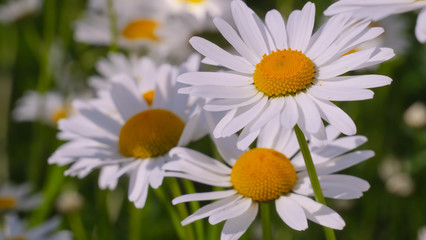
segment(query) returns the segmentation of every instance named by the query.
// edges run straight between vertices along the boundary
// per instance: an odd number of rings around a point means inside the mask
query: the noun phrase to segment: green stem
[[[114,231],[115,229],[112,224],[110,218],[107,199],[107,195],[108,191],[100,189],[96,191],[95,199],[96,197],[96,215],[97,219],[96,224],[96,230],[98,238],[99,239],[106,240],[110,240],[115,239],[115,235]]]
[[[271,225],[271,216],[270,204],[268,203],[260,203],[260,207],[262,224],[262,239],[265,240],[272,240]]]
[[[180,223],[180,219],[176,209],[172,206],[171,202],[167,197],[162,187],[153,190],[159,200],[161,201],[168,211],[169,214],[174,228],[180,240],[186,240],[186,235],[183,228]]]
[[[75,212],[67,215],[66,217],[73,234],[75,240],[85,240],[87,239],[87,235],[85,231],[85,229],[81,216],[79,212]]]
[[[326,206],[326,202],[322,192],[317,173],[308,147],[306,139],[303,133],[300,128],[296,125],[294,128],[297,138],[305,163],[308,173],[309,177],[314,193],[316,201]],[[325,235],[327,240],[336,240],[335,235],[333,229],[325,227],[324,228]]]
[[[173,197],[174,198],[182,195],[182,193],[178,182],[176,178],[168,178],[167,181]],[[178,213],[181,219],[185,219],[188,215],[188,211],[185,204],[178,204],[176,207],[178,211]],[[187,237],[186,239],[190,239],[195,240],[195,237],[194,230],[191,224],[184,227]]]
[[[118,50],[118,36],[117,23],[117,19],[115,10],[114,5],[114,1],[112,0],[108,0],[108,9],[110,25],[111,39],[110,47],[110,51],[115,52],[119,51]]]
[[[129,238],[131,240],[138,240],[142,239],[142,228],[140,227],[143,222],[143,217],[144,213],[143,209],[137,209],[134,205],[133,203],[130,203],[130,226],[129,233],[130,231]]]
[[[64,171],[65,167],[60,167],[56,165],[51,165],[48,169],[48,175],[47,179],[43,188],[43,201],[42,205],[33,212],[30,221],[30,225],[33,226],[37,225],[43,222],[49,215],[55,205],[55,201],[65,180]]]
[[[56,0],[45,0],[45,11],[43,31],[44,31],[44,42],[43,51],[40,57],[40,62],[41,64],[39,77],[38,84],[37,88],[38,92],[45,92],[49,89],[51,79],[50,70],[50,63],[49,59],[50,55],[50,50],[54,39],[55,33],[55,24]]]
[[[203,221],[195,221],[194,223],[197,240],[205,240],[204,227]],[[186,194],[196,193],[194,192],[196,192],[193,182],[190,181],[185,179],[182,179],[182,181]],[[194,212],[200,208],[200,205],[198,201],[193,201],[189,203],[189,205],[192,213],[193,212]]]

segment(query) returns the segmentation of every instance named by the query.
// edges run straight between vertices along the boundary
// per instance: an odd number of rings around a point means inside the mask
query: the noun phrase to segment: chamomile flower
[[[17,101],[15,109],[13,111],[13,118],[17,121],[39,121],[43,123],[48,125],[55,126],[59,120],[68,116],[72,114],[73,110],[68,99],[58,92],[52,91],[43,94],[33,91],[27,91],[24,96]]]
[[[411,11],[420,10],[417,20],[415,30],[415,34],[419,42],[426,43],[426,1],[420,0],[406,0],[392,1],[374,0],[366,2],[367,1],[347,0],[340,0],[329,7],[323,14],[330,16],[343,13],[350,14],[355,17],[360,18],[366,18],[371,19],[375,21],[380,20],[387,17],[391,15],[398,14]]]
[[[0,23],[10,23],[18,20],[27,15],[37,11],[41,6],[43,1],[39,0],[10,0],[5,4],[0,6]]]
[[[173,200],[173,204],[192,201],[219,200],[204,206],[182,221],[183,226],[200,219],[208,217],[211,224],[216,224],[226,220],[222,233],[221,239],[238,239],[247,229],[256,217],[259,205],[267,202],[274,201],[277,213],[286,224],[296,230],[304,230],[308,228],[307,219],[324,226],[336,229],[342,229],[345,224],[342,218],[333,210],[311,199],[314,194],[304,162],[294,131],[277,130],[277,124],[268,125],[268,131],[262,132],[258,139],[256,148],[242,151],[234,147],[237,140],[236,135],[215,140],[218,149],[226,164],[190,149],[181,147],[174,148],[170,154],[176,157],[176,160],[165,164],[166,176],[185,178],[208,185],[229,188],[221,191],[189,194],[178,197]],[[350,152],[368,140],[362,136],[349,136],[338,138],[339,133],[330,126],[328,130],[328,145],[310,145],[313,161],[317,170],[320,183],[325,197],[339,199],[352,199],[361,197],[364,191],[368,190],[369,184],[365,181],[356,177],[335,173],[370,158],[375,154],[371,151],[365,150]],[[271,121],[278,122],[280,118],[276,117]]]
[[[356,134],[356,126],[348,115],[329,101],[349,101],[369,99],[373,97],[373,91],[366,89],[390,84],[391,78],[379,75],[339,76],[347,72],[371,66],[385,61],[394,56],[393,50],[388,48],[371,48],[352,54],[344,55],[349,51],[383,33],[383,28],[368,28],[370,21],[366,20],[361,21],[352,19],[347,15],[334,16],[312,35],[315,12],[314,3],[307,3],[302,10],[292,11],[286,25],[278,11],[272,10],[267,13],[265,23],[249,8],[242,1],[236,0],[231,3],[232,13],[238,32],[220,18],[215,18],[214,23],[224,37],[228,40],[239,54],[235,56],[203,38],[194,37],[189,41],[195,49],[206,57],[204,63],[222,66],[230,70],[222,72],[201,72],[187,73],[180,76],[178,81],[193,85],[179,90],[182,93],[213,99],[204,108],[208,111],[226,111],[226,114],[217,125],[213,133],[214,137],[226,137],[242,129],[238,142],[238,148],[245,149],[265,128],[273,117],[279,116],[278,126],[291,130],[297,123],[309,138],[325,139],[323,119],[347,135]]]
[[[97,70],[100,75],[91,77],[88,83],[93,87],[98,90],[105,89],[109,88],[110,84],[110,78],[116,75],[125,74],[131,77],[136,81],[140,81],[155,74],[155,64],[150,58],[144,57],[138,57],[134,55],[128,57],[121,53],[110,53],[107,58],[102,59],[97,62],[96,67]],[[153,81],[148,80],[143,82],[148,85],[142,87],[147,89],[154,90]]]
[[[206,26],[211,20],[211,18],[218,17],[223,17],[230,14],[228,13],[230,4],[230,0],[164,0],[164,2],[169,8],[172,13],[182,15],[187,14],[195,18],[195,22],[201,26],[199,27]]]
[[[176,93],[179,86],[176,82],[177,74],[184,72],[197,70],[199,65],[199,56],[194,56],[179,68],[166,64],[159,66],[154,74],[141,81],[154,81],[155,89],[147,92],[141,91],[140,84],[129,76],[121,75],[113,77],[108,92],[114,108],[107,112],[108,107],[99,106],[103,101],[91,101],[87,102],[75,101],[73,106],[80,112],[75,118],[62,120],[59,124],[63,136],[73,140],[60,147],[49,160],[49,163],[56,163],[62,165],[74,163],[66,174],[83,177],[96,168],[103,168],[99,181],[101,187],[114,188],[118,179],[125,174],[130,174],[129,198],[139,209],[144,206],[149,186],[157,188],[161,185],[163,177],[162,165],[169,159],[167,151],[176,146],[184,146],[190,142],[203,136],[206,132],[199,128],[200,110],[197,105],[189,102],[189,97]]]
[[[73,239],[72,234],[68,231],[61,231],[54,233],[55,229],[57,229],[61,221],[57,218],[53,218],[49,220],[40,226],[37,226],[33,228],[28,228],[27,223],[21,220],[17,215],[13,214],[5,215],[5,226],[2,232],[0,228],[0,240],[10,240],[8,239],[15,240],[69,240]]]
[[[16,186],[10,184],[6,184],[0,187],[0,211],[21,211],[30,210],[35,208],[41,203],[42,199],[40,194],[35,194],[31,195],[32,188],[28,184],[24,184]]]
[[[164,58],[170,56],[179,59],[185,58],[189,55],[190,51],[187,41],[191,31],[182,19],[174,19],[170,18],[165,10],[160,8],[152,8],[143,2],[127,1],[119,2],[117,1],[115,5],[121,6],[115,8],[117,19],[117,38],[119,47],[124,49],[135,50],[142,50],[147,51],[151,58]],[[89,12],[85,18],[76,23],[75,36],[76,41],[97,45],[109,46],[112,40],[111,33],[110,20],[107,12],[102,11],[100,12]]]

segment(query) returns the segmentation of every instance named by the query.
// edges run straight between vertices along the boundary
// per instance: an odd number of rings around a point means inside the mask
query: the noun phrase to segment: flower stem
[[[296,125],[294,128],[297,138],[304,160],[308,173],[311,184],[314,192],[315,198],[316,201],[326,206],[326,202],[323,195],[317,174],[307,143],[306,139],[303,133],[300,128]],[[325,227],[324,228],[325,235],[327,240],[335,240],[335,235],[333,229]]]
[[[117,19],[113,0],[108,0],[108,11],[110,24],[111,40],[110,47],[110,51],[115,52],[119,51],[118,50],[118,38],[117,31],[118,33],[117,26]]]
[[[271,225],[271,216],[270,212],[271,212],[269,203],[260,203],[260,207],[262,224],[262,239],[265,240],[272,240]]]

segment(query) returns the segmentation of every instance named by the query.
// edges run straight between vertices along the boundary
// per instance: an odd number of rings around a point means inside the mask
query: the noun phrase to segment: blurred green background
[[[88,77],[96,74],[95,67],[96,61],[108,53],[108,47],[95,47],[75,42],[73,38],[73,22],[85,12],[86,0],[47,0],[39,12],[7,25],[0,25],[0,185],[6,182],[20,183],[30,182],[36,190],[44,193],[45,201],[41,207],[26,216],[31,219],[31,224],[36,225],[52,215],[61,215],[64,219],[62,227],[73,231],[76,239],[177,239],[170,221],[167,211],[156,194],[150,189],[147,205],[143,210],[136,210],[127,199],[127,181],[122,179],[115,191],[101,191],[97,185],[97,172],[83,179],[63,177],[64,168],[47,165],[47,158],[62,143],[55,138],[56,129],[38,122],[14,122],[10,117],[16,101],[28,90],[35,89],[42,92],[61,85],[63,91],[79,91],[85,88]],[[347,227],[335,233],[338,239],[416,239],[418,230],[426,224],[426,189],[423,185],[426,180],[426,127],[408,127],[403,118],[405,110],[416,102],[426,103],[426,45],[418,43],[414,36],[416,12],[402,15],[409,27],[402,34],[409,44],[405,52],[375,69],[359,73],[376,73],[390,76],[394,81],[391,85],[373,90],[376,96],[371,100],[358,102],[336,103],[351,116],[358,128],[358,134],[368,136],[369,142],[360,148],[376,151],[375,157],[344,172],[368,180],[371,187],[361,199],[348,201],[328,201],[330,206],[342,215]],[[308,230],[300,232],[289,229],[274,212],[273,231],[274,239],[324,239],[322,228],[311,222]],[[285,17],[294,9],[300,9],[307,1],[269,0],[260,1],[246,0],[247,4],[263,17],[269,9],[278,8]],[[66,213],[58,211],[55,205],[58,195],[65,190],[77,191],[85,198],[82,209]],[[261,239],[260,217],[242,239]],[[222,225],[212,226],[203,220],[209,239],[217,239]],[[317,9],[317,28],[323,18],[322,13],[332,1],[315,1]],[[193,144],[194,148],[212,153],[210,140],[206,138]],[[216,43],[225,44],[224,40],[216,33],[203,35]],[[75,89],[60,84],[63,77],[77,83]],[[197,189],[206,191],[205,187],[196,184]]]

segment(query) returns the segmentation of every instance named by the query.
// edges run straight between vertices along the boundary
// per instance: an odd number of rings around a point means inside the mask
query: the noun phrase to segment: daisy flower
[[[199,25],[198,29],[204,30],[202,28],[208,25],[213,17],[223,17],[228,14],[230,4],[230,0],[164,0],[164,4],[169,7],[170,11],[175,14],[183,15],[187,14],[193,17],[197,21],[191,21],[195,24]]]
[[[68,116],[72,114],[73,110],[68,99],[58,92],[52,91],[42,94],[35,91],[28,91],[22,98],[18,99],[15,109],[13,111],[13,118],[17,121],[39,121],[43,123],[48,125],[55,126],[59,120]]]
[[[29,184],[23,184],[18,186],[14,186],[10,184],[6,184],[0,187],[0,212],[3,211],[16,210],[21,211],[30,210],[35,208],[41,203],[42,199],[40,194],[36,194],[30,195],[32,189]]]
[[[221,33],[239,54],[233,55],[201,37],[192,37],[190,43],[200,53],[205,56],[204,63],[223,66],[229,70],[222,72],[201,72],[187,73],[180,76],[178,81],[192,86],[180,89],[180,93],[213,99],[204,109],[208,111],[227,111],[225,115],[215,128],[213,134],[215,138],[228,136],[242,129],[238,142],[238,148],[243,149],[249,146],[275,116],[279,116],[280,120],[277,124],[281,127],[291,129],[297,124],[309,138],[324,139],[325,133],[322,119],[334,126],[345,135],[352,135],[356,133],[356,126],[348,115],[329,101],[349,101],[369,99],[373,97],[373,93],[369,88],[387,85],[392,81],[389,77],[378,75],[338,76],[347,72],[371,66],[387,60],[394,56],[393,50],[388,48],[371,48],[344,56],[349,51],[383,33],[383,28],[368,28],[369,20],[358,21],[342,15],[333,17],[312,35],[315,13],[315,5],[309,1],[302,10],[292,11],[286,25],[278,10],[271,10],[266,14],[265,23],[249,8],[242,1],[236,0],[231,3],[232,13],[238,32],[220,18],[215,18],[214,23]]]
[[[131,77],[137,81],[141,81],[147,77],[152,77],[153,74],[155,74],[155,64],[150,58],[144,57],[139,57],[132,55],[129,57],[121,53],[109,53],[107,58],[102,59],[98,61],[96,65],[96,69],[100,75],[98,76],[94,76],[89,79],[89,84],[93,87],[98,90],[105,89],[109,88],[110,84],[110,78],[116,75],[125,74]],[[153,81],[144,81],[149,85],[144,87],[153,91]]]
[[[415,30],[415,34],[418,40],[422,43],[426,43],[426,1],[418,0],[406,0],[390,1],[376,0],[368,1],[346,0],[340,0],[329,7],[324,13],[325,15],[330,16],[343,13],[350,14],[355,17],[360,18],[366,18],[371,19],[375,21],[380,20],[387,17],[391,15],[417,10],[420,10],[417,20]]]
[[[42,2],[41,0],[10,0],[5,4],[0,6],[0,23],[9,23],[14,22],[40,9]]]
[[[144,2],[124,1],[115,3],[115,8],[117,19],[117,29],[118,47],[130,50],[137,50],[141,49],[147,51],[150,57],[161,59],[170,56],[179,59],[187,57],[190,53],[190,49],[187,43],[190,33],[189,25],[179,18],[175,19],[170,18],[165,10],[157,7],[153,8],[149,6]],[[107,46],[111,44],[111,31],[109,15],[106,11],[90,11],[85,18],[77,22],[75,26],[75,37],[76,41],[97,45]]]
[[[60,231],[56,233],[52,232],[57,229],[60,224],[60,220],[57,218],[53,218],[49,220],[40,226],[32,228],[27,228],[27,223],[22,221],[17,215],[13,214],[5,215],[5,226],[4,231],[0,231],[0,239],[22,240],[69,240],[73,239],[72,234],[68,231]]]
[[[170,154],[176,157],[176,161],[172,161],[164,165],[166,176],[185,178],[208,185],[229,188],[222,191],[189,194],[178,197],[173,200],[173,204],[192,201],[219,200],[204,206],[182,221],[182,225],[186,225],[200,219],[208,217],[210,225],[225,221],[220,239],[238,239],[248,228],[255,219],[260,204],[273,201],[278,214],[287,225],[296,230],[304,230],[308,228],[308,219],[321,225],[335,229],[342,229],[345,224],[343,219],[332,209],[311,199],[314,194],[304,162],[294,131],[279,130],[268,124],[268,131],[262,132],[258,139],[256,148],[242,151],[234,147],[237,140],[237,135],[215,140],[218,149],[226,164],[190,149],[181,147],[174,148]],[[352,199],[361,197],[364,191],[368,190],[369,184],[365,181],[356,177],[334,173],[371,158],[375,154],[369,150],[349,152],[368,140],[362,136],[349,136],[338,138],[339,133],[328,126],[328,145],[310,145],[312,155],[324,196],[337,199]],[[271,121],[278,122],[280,118],[276,117]]]
[[[73,140],[59,148],[49,160],[49,163],[56,163],[62,165],[74,163],[65,174],[83,177],[96,168],[102,168],[103,171],[99,179],[101,187],[114,188],[118,179],[125,174],[130,174],[129,198],[139,209],[144,206],[149,186],[157,188],[161,185],[163,178],[162,165],[169,159],[167,151],[176,146],[184,146],[190,142],[203,136],[206,132],[199,128],[200,110],[197,105],[188,101],[189,97],[176,93],[179,86],[176,82],[177,74],[188,71],[196,71],[199,66],[199,56],[194,56],[179,68],[166,64],[159,66],[155,75],[149,76],[141,82],[148,81],[153,81],[155,85],[154,91],[142,92],[139,83],[126,75],[119,75],[114,77],[108,90],[113,108],[109,112],[105,112],[105,106],[99,106],[103,101],[91,102],[74,101],[74,106],[79,113],[76,117],[60,121],[59,127],[62,131],[63,136]]]

